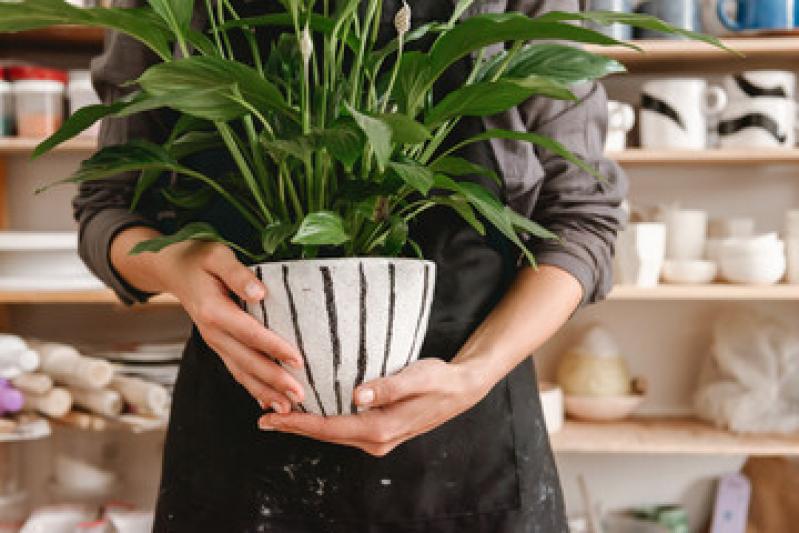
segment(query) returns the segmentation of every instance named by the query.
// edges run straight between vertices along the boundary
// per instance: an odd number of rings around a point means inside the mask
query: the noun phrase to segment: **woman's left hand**
[[[355,392],[355,404],[370,409],[357,414],[327,417],[311,414],[293,412],[285,414],[269,413],[259,419],[259,428],[266,430],[273,430],[301,435],[318,440],[356,447],[374,456],[384,456],[405,441],[431,430],[472,407],[487,394],[490,389],[481,375],[473,371],[467,364],[449,363],[439,359],[426,358],[413,363],[398,374],[363,384]]]

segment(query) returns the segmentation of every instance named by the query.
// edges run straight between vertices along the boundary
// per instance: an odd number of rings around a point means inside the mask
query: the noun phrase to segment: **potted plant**
[[[535,95],[572,101],[571,85],[625,70],[617,61],[573,47],[539,40],[631,46],[570,22],[588,20],[601,24],[623,22],[720,44],[712,38],[677,29],[649,16],[613,12],[551,13],[533,19],[518,13],[486,14],[460,20],[474,0],[459,0],[449,19],[413,28],[408,4],[396,14],[394,39],[376,44],[381,1],[342,0],[315,6],[313,0],[281,0],[284,12],[244,20],[228,1],[150,0],[146,8],[76,8],[61,0],[0,0],[0,31],[16,31],[63,24],[98,26],[124,32],[150,48],[161,60],[131,83],[139,90],[117,101],[81,109],[35,151],[37,157],[103,119],[167,108],[179,113],[170,137],[161,145],[141,139],[99,150],[65,181],[80,182],[109,177],[125,171],[141,171],[132,208],[147,189],[158,184],[167,200],[187,215],[187,222],[173,234],[142,243],[132,253],[154,252],[190,238],[223,241],[245,258],[266,284],[270,298],[247,309],[278,334],[294,341],[307,359],[304,371],[290,370],[311,393],[302,408],[324,415],[354,410],[347,399],[359,383],[401,369],[418,355],[434,290],[434,266],[431,262],[396,257],[422,255],[408,231],[416,215],[436,205],[453,209],[482,234],[490,223],[535,264],[520,235],[557,239],[543,227],[509,209],[484,187],[458,178],[490,171],[454,155],[465,144],[500,137],[537,144],[602,177],[555,141],[535,133],[490,130],[447,148],[445,142],[462,117],[496,115]],[[250,244],[228,241],[211,223],[196,218],[214,198],[234,209],[249,228]],[[212,177],[186,163],[187,156],[219,148],[234,162],[234,172]],[[472,54],[473,68],[465,84],[448,94],[436,94],[436,83],[454,63]],[[269,50],[258,49],[254,32],[259,26],[279,27],[282,35]],[[249,42],[251,58],[245,62],[236,57],[229,38],[235,33]],[[207,9],[209,26],[204,32],[190,27],[195,5]],[[486,46],[509,42],[507,50],[489,56]],[[421,38],[433,44],[417,49]],[[165,187],[161,177],[172,175]]]

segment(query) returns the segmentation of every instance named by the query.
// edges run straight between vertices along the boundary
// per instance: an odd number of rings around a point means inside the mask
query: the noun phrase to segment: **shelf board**
[[[635,417],[621,421],[603,422],[594,422],[566,420],[562,429],[550,436],[554,451],[564,453],[630,453],[653,454],[710,454],[733,455],[799,455],[799,435],[767,434],[736,434],[716,427],[692,417]]]
[[[699,285],[685,284],[664,284],[651,288],[643,288],[632,286],[616,286],[610,294],[608,299],[629,301],[642,300],[799,300],[799,284],[751,285],[719,283]]]
[[[712,166],[717,167],[725,165],[736,166],[747,165],[754,166],[778,164],[799,164],[799,148],[752,148],[748,149],[732,148],[724,148],[700,150],[653,149],[631,148],[621,152],[607,152],[607,156],[622,165],[630,167],[641,167],[670,165],[671,166]]]
[[[44,29],[23,31],[14,33],[0,33],[0,41],[5,49],[11,48],[13,49],[24,48],[51,49],[65,47],[76,47],[86,49],[99,49],[103,46],[105,31],[101,28],[78,26],[59,26]]]
[[[42,139],[14,138],[0,138],[0,154],[25,154],[32,153],[35,148],[42,142]],[[97,149],[97,140],[92,138],[77,138],[72,140],[68,141],[57,147],[52,151],[58,153],[90,153]]]
[[[784,68],[786,64],[799,60],[799,36],[779,36],[757,37],[753,36],[726,38],[721,40],[726,46],[741,53],[745,57],[740,57],[726,51],[701,42],[677,40],[650,40],[632,41],[633,44],[641,48],[643,52],[621,46],[606,47],[593,45],[586,46],[587,50],[612,57],[623,63],[631,72],[640,73],[672,71],[687,72],[702,72],[727,70],[732,66],[739,69],[762,68]]]
[[[113,291],[101,289],[99,290],[67,291],[0,291],[0,304],[25,304],[48,303],[79,304],[120,304]],[[150,300],[150,303],[158,305],[178,305],[178,300],[170,295],[159,295]]]

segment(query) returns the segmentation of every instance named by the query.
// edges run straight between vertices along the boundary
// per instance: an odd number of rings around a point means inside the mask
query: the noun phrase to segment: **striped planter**
[[[297,409],[326,416],[353,413],[358,410],[352,401],[354,389],[363,382],[395,373],[417,359],[426,330],[434,290],[435,264],[429,261],[389,258],[346,258],[264,263],[250,267],[267,287],[267,297],[261,302],[247,304],[247,311],[280,336],[295,345],[304,356],[306,364],[302,371],[284,367],[306,388],[305,400]]]

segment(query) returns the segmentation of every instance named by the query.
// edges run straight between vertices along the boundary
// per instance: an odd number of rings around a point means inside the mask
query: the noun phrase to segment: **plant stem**
[[[272,222],[274,218],[271,212],[268,208],[262,191],[237,144],[235,137],[230,128],[225,122],[214,122],[217,128],[240,171],[252,193],[267,222]]]

